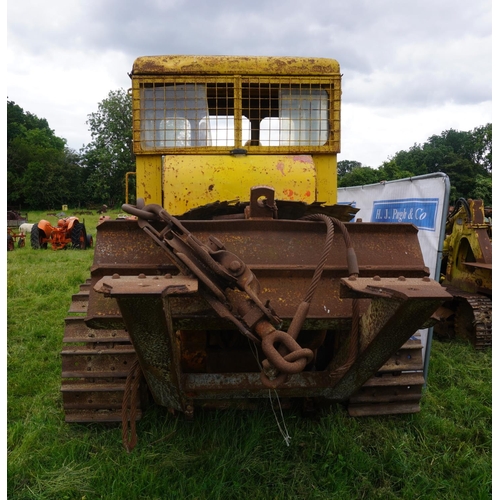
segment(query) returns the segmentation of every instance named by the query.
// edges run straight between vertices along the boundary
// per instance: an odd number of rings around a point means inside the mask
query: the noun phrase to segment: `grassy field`
[[[305,418],[293,410],[286,410],[280,424],[286,428],[291,438],[287,446],[272,411],[256,412],[221,411],[196,413],[193,423],[173,416],[163,408],[152,406],[138,425],[138,445],[130,454],[122,447],[120,426],[65,424],[60,391],[60,355],[65,318],[73,294],[89,275],[93,250],[32,250],[28,242],[26,246],[7,253],[7,359],[8,377],[7,440],[8,454],[6,495],[10,499],[104,499],[117,500],[140,499],[427,499],[487,499],[492,497],[492,351],[476,352],[467,342],[433,343],[427,388],[418,414],[386,417],[350,418],[341,405],[322,411],[315,419]],[[83,215],[88,232],[95,233],[98,215]],[[30,223],[45,217],[54,223],[56,219],[43,213],[29,213]]]

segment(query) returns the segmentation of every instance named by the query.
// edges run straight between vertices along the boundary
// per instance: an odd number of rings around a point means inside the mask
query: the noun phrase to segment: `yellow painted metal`
[[[316,201],[322,202],[328,205],[333,205],[337,203],[337,159],[336,155],[314,155],[312,156],[316,169]]]
[[[448,220],[446,229],[448,233],[443,244],[443,254],[447,262],[446,273],[443,283],[452,285],[470,293],[476,293],[480,288],[484,294],[485,289],[491,293],[492,289],[492,250],[491,223],[486,219],[482,200],[468,200],[469,216],[463,205],[455,215]]]
[[[137,58],[134,63],[131,75],[163,75],[167,74],[184,75],[200,74],[205,75],[213,74],[220,75],[301,75],[305,76],[334,75],[340,77],[340,68],[337,60],[326,58],[291,57],[249,56],[199,56],[166,55],[162,56],[146,56]]]
[[[248,201],[251,186],[268,185],[274,187],[277,199],[301,201],[311,203],[316,201],[331,205],[337,202],[337,155],[340,151],[340,124],[341,78],[339,63],[333,59],[293,57],[181,56],[144,56],[135,60],[131,76],[132,84],[134,145],[137,167],[137,198],[144,198],[146,203],[162,204],[171,214],[180,215],[193,208],[218,201]],[[159,148],[150,145],[143,147],[142,126],[146,111],[143,102],[144,89],[174,85],[209,85],[212,92],[217,88],[233,89],[227,103],[216,101],[216,93],[211,93],[210,114],[234,116],[234,143],[225,145]],[[262,145],[256,141],[248,142],[242,136],[242,118],[248,115],[250,103],[244,100],[249,88],[266,88],[318,88],[328,93],[328,138],[324,144]],[[277,104],[273,102],[273,109],[263,107],[262,116],[276,116]],[[247,156],[236,157],[230,154],[234,148],[245,148]],[[261,112],[256,108],[250,108],[252,112]]]
[[[237,157],[231,156],[195,155],[191,156],[181,155],[169,155],[164,158],[163,181],[164,207],[170,214],[181,215],[194,208],[219,201],[231,201],[248,202],[251,187],[258,185],[267,185],[275,188],[275,198],[279,200],[290,200],[311,203],[316,201],[316,169],[311,155],[297,155],[247,156]]]
[[[136,156],[136,183],[137,197],[145,200],[146,204],[162,204],[161,187],[161,177],[162,157],[159,155],[149,155],[147,156]]]

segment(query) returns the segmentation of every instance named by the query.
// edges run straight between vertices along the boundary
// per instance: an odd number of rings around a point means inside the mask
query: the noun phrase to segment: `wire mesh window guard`
[[[141,85],[140,102],[140,114],[141,118],[140,135],[142,150],[184,150],[188,148],[258,146],[267,148],[282,147],[317,147],[327,144],[330,130],[330,96],[333,91],[333,86],[311,83],[277,83],[270,80],[243,82],[235,94],[235,84],[231,82],[189,83],[149,83]]]

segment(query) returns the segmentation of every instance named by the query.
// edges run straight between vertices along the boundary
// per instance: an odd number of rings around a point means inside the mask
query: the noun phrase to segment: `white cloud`
[[[50,57],[45,57],[43,65],[38,64],[36,58],[27,52],[8,53],[8,65],[12,68],[8,76],[7,95],[9,100],[15,102],[26,111],[47,119],[50,127],[58,136],[67,139],[69,147],[78,150],[90,141],[90,135],[86,121],[89,114],[97,110],[97,104],[107,97],[110,90],[130,87],[130,80],[126,73],[131,69],[132,64],[123,53],[112,52],[98,53],[76,51],[72,53],[59,48],[50,52]]]
[[[339,60],[343,74],[343,156],[374,166],[397,152],[452,127],[465,131],[491,122],[492,5],[490,0],[420,0],[416,2],[389,0],[309,0],[286,0],[244,2],[240,0],[144,0],[140,6],[132,0],[20,0],[8,2],[7,96],[25,110],[47,120],[58,136],[67,139],[69,146],[77,150],[90,140],[86,119],[110,91],[129,87],[128,74],[136,57],[144,55],[179,54],[285,55],[331,57]]]
[[[447,103],[441,106],[402,109],[397,107],[368,108],[354,104],[347,104],[343,106],[341,119],[342,127],[342,150],[338,160],[349,160],[361,162],[364,166],[377,167],[400,151],[409,149],[415,144],[424,144],[432,135],[438,135],[447,130],[469,131],[492,122],[492,112],[490,103],[484,103],[480,105],[459,105],[451,103]]]

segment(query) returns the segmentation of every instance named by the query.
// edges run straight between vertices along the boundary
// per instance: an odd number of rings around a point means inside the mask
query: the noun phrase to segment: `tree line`
[[[23,109],[13,101],[7,101],[7,206],[12,209],[34,210],[57,209],[64,205],[86,208],[105,205],[110,207],[119,206],[125,201],[125,173],[135,171],[135,158],[132,148],[132,111],[131,96],[123,89],[111,92],[98,106],[96,111],[88,115],[87,123],[91,136],[91,142],[77,152],[67,147],[67,139],[57,137],[50,128],[48,122]]]
[[[66,139],[56,136],[46,120],[24,110],[15,102],[7,100],[7,206],[12,209],[33,210],[56,209],[64,204],[73,207],[89,208],[105,204],[110,207],[119,206],[125,201],[125,173],[135,171],[135,159],[132,148],[132,107],[131,96],[123,89],[109,92],[108,96],[97,105],[97,111],[88,115],[87,125],[91,134],[91,141],[78,152],[68,148]],[[492,205],[492,124],[487,124],[470,131],[458,131],[451,129],[430,137],[424,144],[416,144],[408,150],[396,152],[393,156],[376,168],[363,165],[358,161],[344,160],[338,162],[338,187],[364,185],[439,172],[447,173],[451,184],[450,203],[462,198],[483,199],[486,206]]]
[[[450,202],[453,203],[460,198],[483,199],[485,206],[491,206],[492,202],[492,126],[491,123],[478,127],[471,131],[458,131],[451,129],[430,137],[424,144],[415,144],[409,150],[399,151],[377,168],[365,166],[355,161],[340,161],[338,165],[339,187],[345,187],[359,185],[364,185],[440,172],[446,173],[450,180]]]

